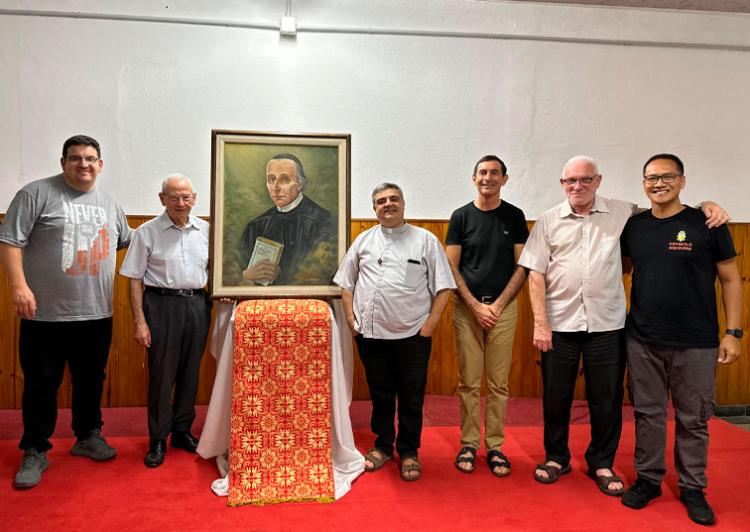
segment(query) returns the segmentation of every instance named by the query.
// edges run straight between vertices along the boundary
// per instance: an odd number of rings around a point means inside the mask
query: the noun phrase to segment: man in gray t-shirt
[[[15,478],[15,487],[21,489],[36,486],[48,464],[46,454],[52,446],[49,440],[54,431],[57,412],[56,398],[67,361],[72,381],[72,426],[77,439],[70,453],[96,460],[106,460],[116,456],[116,450],[108,445],[100,433],[102,425],[101,400],[112,331],[112,293],[117,249],[127,246],[131,235],[124,213],[111,196],[96,188],[96,179],[103,166],[98,142],[91,137],[76,135],[64,143],[61,161],[62,174],[29,183],[16,194],[0,227],[0,258],[11,285],[15,314],[20,317],[19,360],[25,377],[22,403],[24,432],[19,445],[24,452],[22,464]]]

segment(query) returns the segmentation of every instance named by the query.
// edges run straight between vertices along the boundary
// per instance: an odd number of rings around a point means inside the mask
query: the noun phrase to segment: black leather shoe
[[[189,432],[173,432],[171,438],[171,446],[175,448],[180,448],[187,451],[191,453],[195,453],[198,445],[198,439],[196,438]]]
[[[144,458],[144,463],[146,467],[153,468],[160,466],[164,462],[166,450],[166,441],[162,440],[156,440],[151,443],[148,452]]]

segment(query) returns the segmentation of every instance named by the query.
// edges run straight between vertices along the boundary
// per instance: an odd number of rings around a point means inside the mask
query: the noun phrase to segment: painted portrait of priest
[[[269,196],[274,205],[248,223],[242,235],[242,280],[262,285],[279,284],[329,284],[331,271],[325,259],[332,258],[335,262],[335,244],[336,220],[330,212],[304,194],[308,181],[301,159],[291,153],[282,153],[274,155],[267,163],[265,177]],[[278,258],[260,255],[256,248],[259,244],[258,238],[264,239],[260,242],[278,250]],[[260,259],[252,261],[253,255]]]
[[[294,138],[299,144],[285,143],[286,138],[244,137],[226,134],[218,144],[216,174],[221,176],[220,183],[214,178],[214,216],[219,223],[214,229],[214,266],[220,261],[219,275],[214,277],[214,284],[227,293],[242,295],[284,294],[319,295],[335,290],[332,279],[340,259],[346,249],[348,221],[347,195],[348,181],[348,135],[342,140]]]

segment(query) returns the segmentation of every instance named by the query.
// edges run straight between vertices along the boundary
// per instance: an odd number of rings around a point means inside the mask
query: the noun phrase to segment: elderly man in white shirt
[[[135,338],[148,350],[149,376],[148,409],[149,449],[144,459],[145,465],[151,468],[161,466],[165,457],[167,436],[171,433],[171,446],[195,453],[198,442],[190,430],[196,415],[194,405],[198,382],[200,364],[210,325],[211,306],[204,289],[207,279],[209,224],[189,213],[197,200],[192,184],[187,177],[177,174],[165,178],[159,198],[166,211],[138,228],[119,272],[130,279],[131,310],[136,324]]]
[[[344,258],[333,281],[342,287],[342,300],[348,323],[357,344],[359,354],[364,366],[373,407],[371,421],[371,427],[376,436],[374,447],[366,454],[365,470],[371,472],[380,468],[393,456],[394,442],[401,461],[401,478],[407,482],[421,478],[421,466],[418,460],[422,426],[422,413],[432,336],[455,285],[450,266],[439,240],[426,230],[407,224],[404,219],[404,201],[402,189],[394,183],[382,183],[372,193],[373,207],[380,224],[357,236]],[[393,425],[398,398],[398,436]]]
[[[612,469],[621,433],[624,366],[624,328],[626,309],[619,239],[626,222],[637,211],[637,206],[628,202],[600,197],[596,193],[602,179],[597,163],[588,156],[576,156],[564,165],[560,181],[567,199],[541,215],[534,226],[519,261],[520,265],[529,269],[529,289],[534,318],[534,344],[542,353],[542,365],[545,461],[536,467],[533,478],[544,484],[554,483],[562,475],[571,471],[568,441],[570,414],[579,364],[582,356],[591,426],[591,441],[585,454],[589,474],[603,494],[618,496],[624,492],[623,482]],[[728,219],[726,213],[714,203],[706,202],[703,207],[709,225],[719,225]]]

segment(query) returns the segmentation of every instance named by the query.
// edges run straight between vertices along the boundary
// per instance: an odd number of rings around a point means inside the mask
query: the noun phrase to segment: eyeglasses
[[[587,186],[591,184],[597,176],[588,177],[582,177],[577,179],[573,178],[561,178],[561,183],[562,183],[568,186],[574,186],[579,183],[584,186]]]
[[[660,179],[666,184],[670,184],[674,182],[677,178],[682,176],[680,174],[670,173],[666,173],[668,174],[656,175],[656,174],[644,176],[644,182],[649,185],[653,185],[657,184]]]
[[[84,161],[88,164],[93,164],[97,162],[100,158],[93,156],[88,156],[84,157],[77,155],[67,156],[64,158],[71,163],[78,164]]]
[[[181,194],[183,195],[177,194],[176,195],[170,194],[165,195],[167,201],[174,203],[178,203],[181,199],[185,203],[189,203],[193,201],[195,197],[195,194]]]

